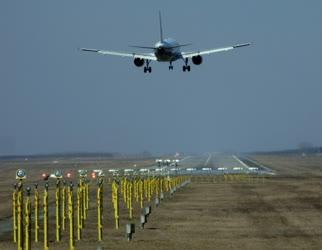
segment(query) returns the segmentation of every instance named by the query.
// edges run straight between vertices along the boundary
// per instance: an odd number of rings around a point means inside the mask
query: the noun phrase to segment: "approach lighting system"
[[[82,177],[86,177],[87,175],[87,170],[78,170],[79,176]]]
[[[26,174],[25,170],[21,169],[18,169],[16,172],[16,179],[21,179],[19,180],[26,179]]]
[[[50,175],[47,173],[42,173],[42,177],[44,181],[45,179],[47,181]]]
[[[93,170],[93,173],[92,171],[91,175],[94,180],[96,177],[104,177],[105,176],[103,172],[103,170],[99,169],[95,169],[97,170]]]
[[[56,170],[54,174],[55,176],[55,178],[59,179],[63,177],[62,172],[60,170]]]

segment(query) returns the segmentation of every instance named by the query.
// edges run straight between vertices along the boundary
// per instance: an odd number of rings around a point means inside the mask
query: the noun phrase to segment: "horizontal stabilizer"
[[[130,45],[129,47],[135,48],[148,49],[153,49],[151,50],[155,49],[155,47],[143,46]]]

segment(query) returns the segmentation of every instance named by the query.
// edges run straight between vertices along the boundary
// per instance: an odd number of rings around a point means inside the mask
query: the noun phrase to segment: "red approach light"
[[[69,171],[66,176],[68,177],[66,178],[71,178],[71,173]]]
[[[49,174],[45,173],[42,174],[43,180],[46,180],[47,181],[49,177]]]
[[[94,180],[96,177],[96,173],[94,172],[93,171],[91,175]]]

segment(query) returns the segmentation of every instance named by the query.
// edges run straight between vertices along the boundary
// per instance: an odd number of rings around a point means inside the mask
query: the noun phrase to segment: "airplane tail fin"
[[[160,41],[161,41],[165,40],[163,38],[163,29],[162,24],[161,11],[159,11],[159,19],[160,33]]]

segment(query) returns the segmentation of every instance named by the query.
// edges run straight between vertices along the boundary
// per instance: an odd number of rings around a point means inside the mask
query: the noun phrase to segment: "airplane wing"
[[[93,52],[104,55],[108,55],[124,57],[140,58],[143,59],[157,61],[157,59],[153,53],[128,53],[112,51],[103,50],[84,48],[79,49],[82,51],[89,52]]]
[[[251,43],[247,43],[243,44],[239,44],[232,46],[222,48],[218,48],[201,51],[195,52],[183,52],[181,53],[183,58],[191,58],[195,56],[202,55],[208,55],[214,53],[223,52],[231,50],[242,47],[249,46],[250,44]]]

